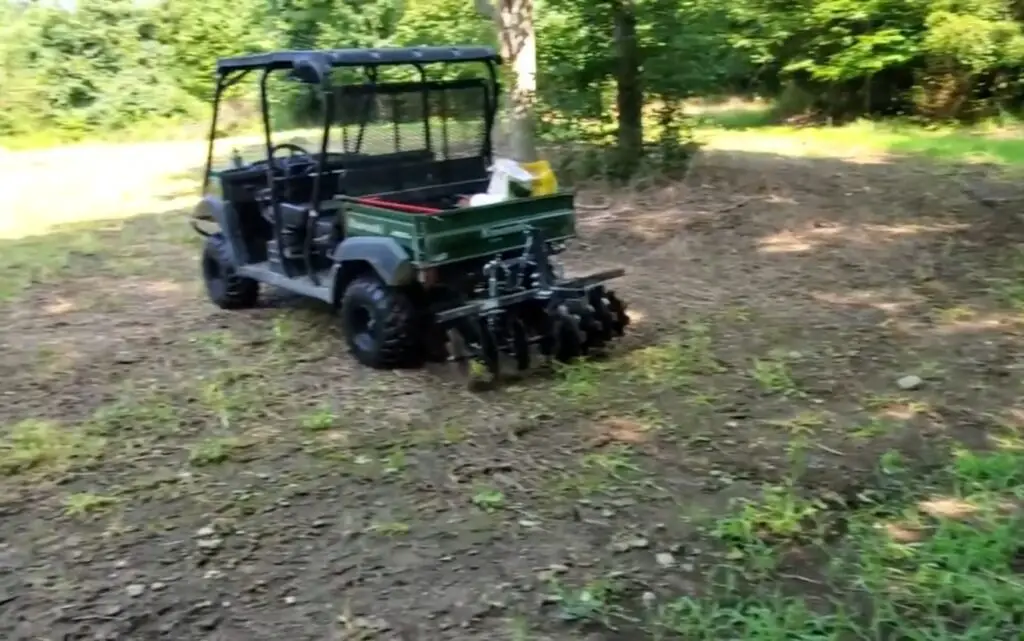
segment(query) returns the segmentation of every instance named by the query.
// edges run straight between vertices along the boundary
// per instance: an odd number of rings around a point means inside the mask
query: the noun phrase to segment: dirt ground
[[[868,162],[707,151],[683,183],[635,190],[581,192],[581,237],[568,256],[573,269],[625,266],[629,273],[614,288],[630,305],[634,325],[608,358],[490,392],[473,395],[429,371],[374,372],[353,364],[327,310],[273,295],[255,312],[220,312],[205,299],[198,279],[198,243],[171,193],[167,211],[88,222],[1,243],[0,348],[0,637],[7,639],[182,639],[265,640],[416,639],[783,639],[749,627],[731,637],[702,603],[729,608],[767,584],[806,604],[821,625],[835,610],[819,610],[814,599],[829,592],[858,611],[862,601],[836,588],[830,569],[855,536],[852,516],[869,503],[902,506],[933,489],[959,447],[982,453],[1018,451],[1022,427],[1023,225],[1012,203],[983,202],[961,189],[965,180],[979,190],[1016,195],[982,168],[964,172],[880,159]],[[1002,570],[1018,591],[1024,553],[1013,547]],[[804,639],[906,638],[910,636],[849,636],[835,626]],[[988,639],[1010,639],[1010,627],[991,627]],[[734,581],[722,592],[721,573]]]

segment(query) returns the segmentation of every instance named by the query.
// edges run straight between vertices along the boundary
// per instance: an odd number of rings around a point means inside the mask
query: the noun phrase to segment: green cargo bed
[[[510,200],[490,205],[449,210],[434,214],[404,212],[368,204],[344,197],[339,198],[347,236],[390,236],[407,249],[414,263],[421,267],[434,266],[521,249],[525,239],[524,232],[529,226],[540,230],[547,241],[561,241],[575,236],[575,217],[572,192],[562,192],[551,195]]]

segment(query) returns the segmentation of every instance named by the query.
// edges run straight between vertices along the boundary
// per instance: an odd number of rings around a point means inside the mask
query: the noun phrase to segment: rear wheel
[[[416,352],[415,329],[417,325],[414,304],[404,292],[387,286],[374,275],[364,275],[356,278],[347,286],[341,300],[341,325],[348,347],[355,358],[364,365],[379,369],[398,367],[406,364],[414,359]]]
[[[258,281],[237,274],[228,248],[227,241],[222,234],[217,233],[209,235],[205,241],[202,259],[202,273],[207,293],[212,302],[223,309],[235,310],[254,307],[258,301],[259,289]]]

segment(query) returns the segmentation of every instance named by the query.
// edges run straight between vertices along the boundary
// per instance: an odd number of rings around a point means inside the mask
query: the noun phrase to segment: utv
[[[491,132],[498,104],[498,54],[487,46],[286,51],[219,59],[202,197],[191,224],[203,236],[202,273],[210,300],[225,310],[254,307],[261,283],[322,300],[340,311],[341,328],[352,354],[367,367],[384,368],[442,360],[455,362],[464,374],[475,361],[495,378],[507,360],[522,370],[530,366],[532,346],[552,360],[570,361],[622,334],[629,321],[623,303],[601,284],[624,273],[619,269],[568,279],[553,258],[576,233],[572,192],[561,191],[534,196],[526,188],[479,207],[466,204],[487,189],[493,164]],[[213,171],[218,112],[226,91],[254,71],[258,72],[263,129],[262,159],[246,162],[236,153],[231,168]],[[311,150],[290,142],[276,143],[269,113],[268,77],[281,72],[315,97],[322,111],[318,147]],[[431,79],[428,71],[455,66],[457,79]],[[395,67],[405,67],[407,81],[379,77]],[[476,133],[466,142],[466,129]]]

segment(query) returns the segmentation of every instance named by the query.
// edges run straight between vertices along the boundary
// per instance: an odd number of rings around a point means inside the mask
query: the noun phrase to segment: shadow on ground
[[[204,300],[197,278],[198,244],[180,211],[66,228],[46,236],[0,241],[3,341],[0,468],[7,477],[0,495],[1,629],[11,640],[56,633],[78,638],[356,639],[360,638],[653,639],[683,597],[713,592],[713,569],[732,568],[743,578],[742,596],[770,584],[809,600],[824,591],[825,552],[850,541],[848,517],[871,497],[905,497],[927,488],[957,446],[999,452],[1019,437],[1021,369],[1021,224],[1014,214],[981,204],[936,168],[708,152],[680,184],[629,193],[581,192],[581,240],[569,255],[569,268],[628,267],[619,289],[632,306],[635,330],[608,360],[569,367],[553,378],[474,396],[424,372],[372,372],[353,364],[324,312],[283,304],[237,314],[216,310]],[[765,522],[738,519],[729,503],[783,488],[794,507]],[[739,522],[759,547],[729,545]],[[824,527],[811,545],[806,520]],[[905,480],[893,491],[895,460]]]

